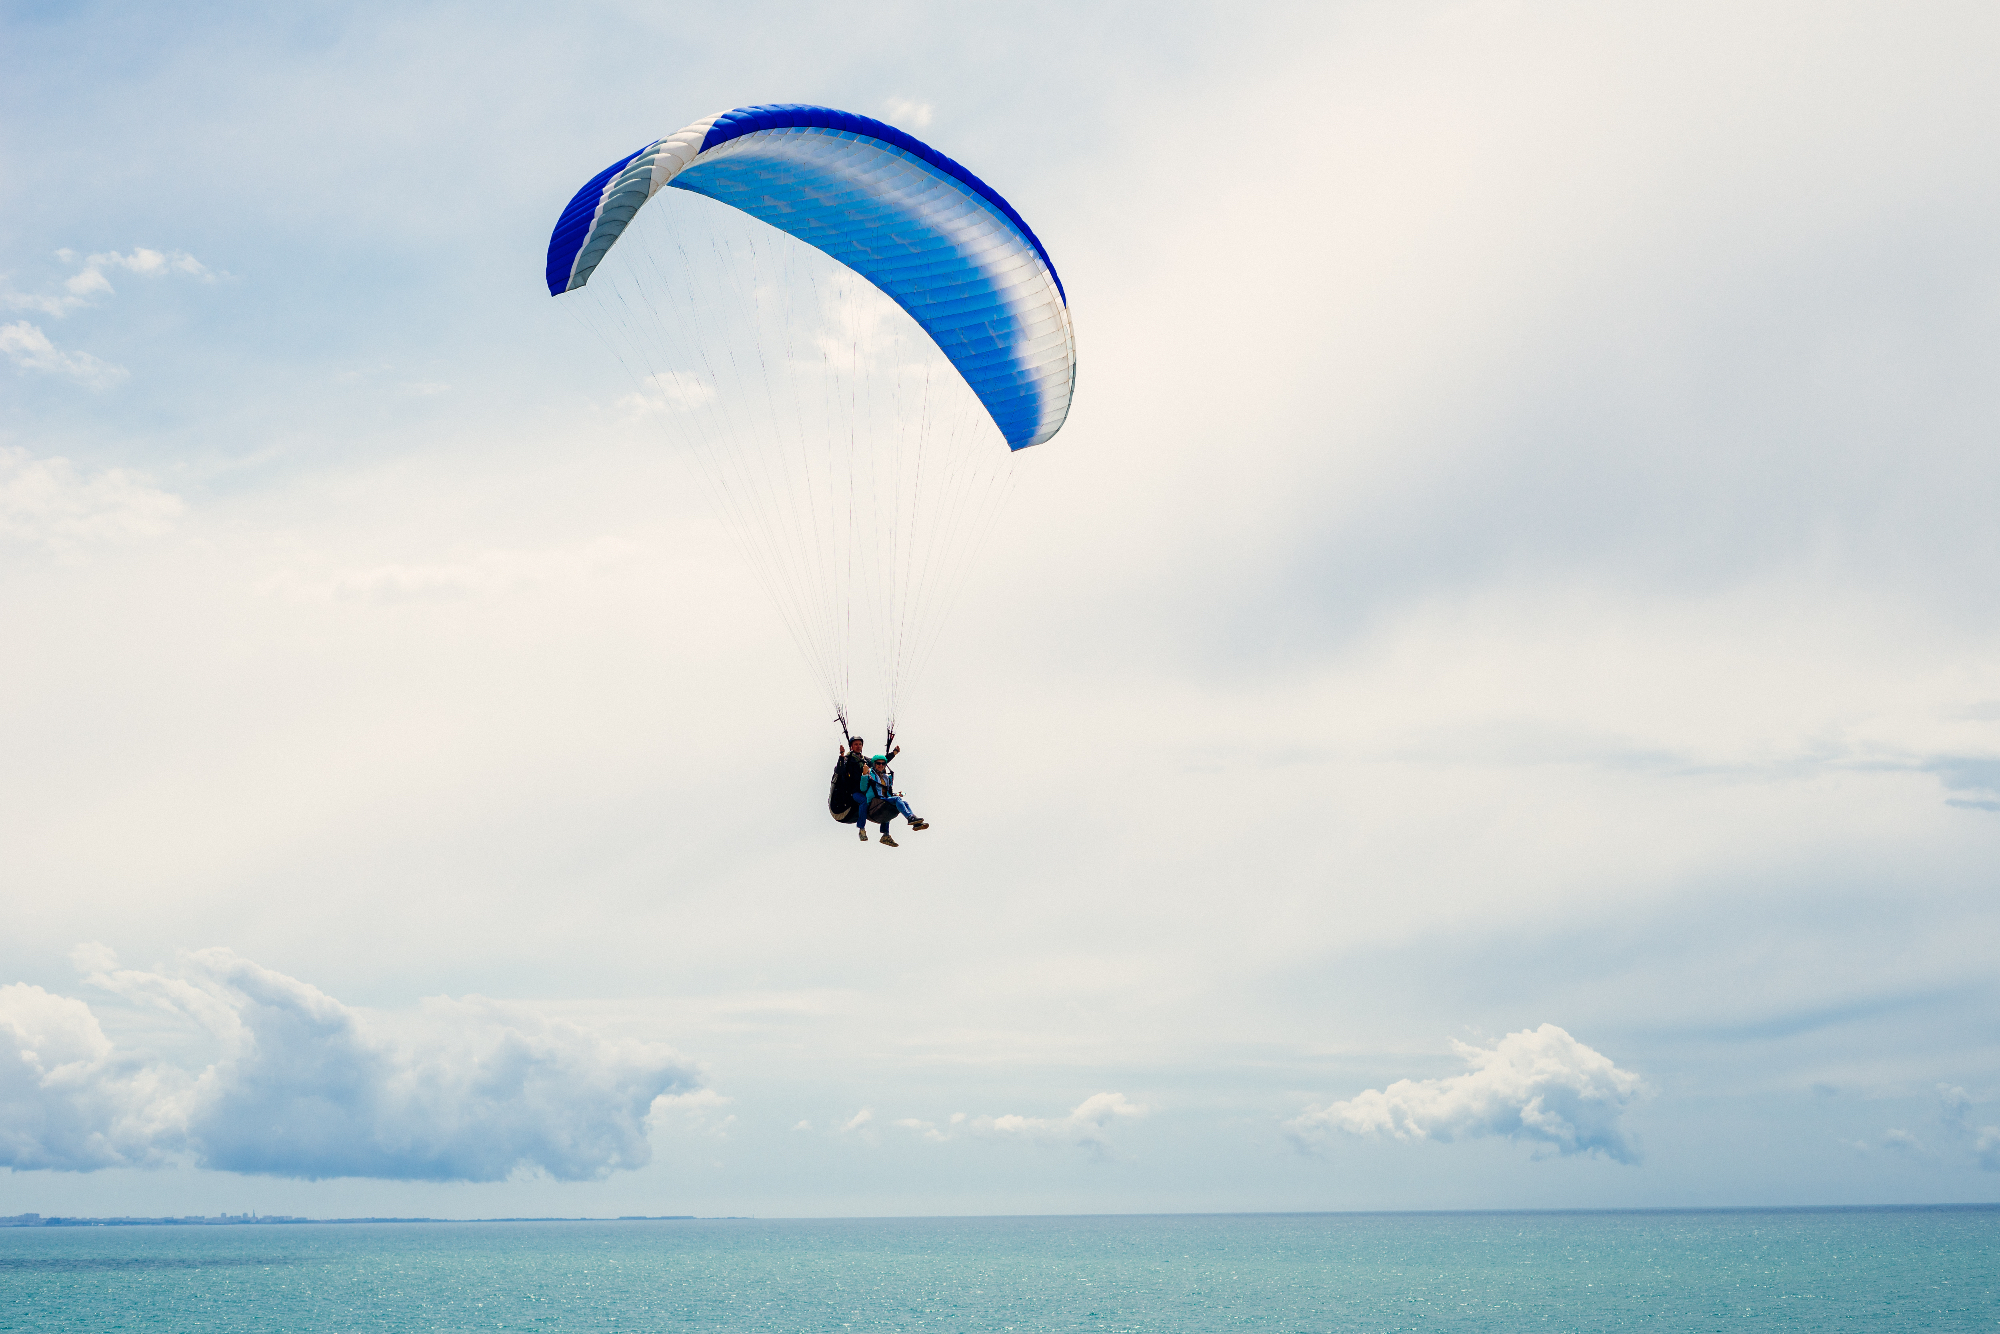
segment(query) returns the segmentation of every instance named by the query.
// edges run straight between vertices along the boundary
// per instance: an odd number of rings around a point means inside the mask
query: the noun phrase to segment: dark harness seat
[[[851,795],[846,797],[830,797],[829,810],[832,818],[841,823],[848,824],[856,823]],[[893,802],[882,798],[876,798],[871,802],[868,817],[869,822],[879,822],[894,818],[900,813]]]

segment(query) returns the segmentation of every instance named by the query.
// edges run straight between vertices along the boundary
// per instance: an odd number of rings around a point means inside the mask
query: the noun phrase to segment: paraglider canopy
[[[1065,293],[1048,254],[1024,220],[997,192],[956,162],[896,128],[869,118],[818,106],[785,104],[745,107],[705,118],[614,163],[582,186],[563,213],[550,240],[546,278],[552,296],[582,288],[646,201],[670,185],[735,207],[819,249],[869,280],[911,315],[963,375],[1013,450],[1042,443],[1061,430],[1073,393],[1076,358]]]

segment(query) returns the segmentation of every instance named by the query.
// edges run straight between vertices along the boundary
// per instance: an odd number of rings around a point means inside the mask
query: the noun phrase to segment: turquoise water
[[[1161,1331],[1743,1331],[2000,1331],[2000,1208],[1889,1210],[1484,1214],[1291,1215],[792,1221],[405,1224],[0,1229],[0,1331],[360,1331]]]

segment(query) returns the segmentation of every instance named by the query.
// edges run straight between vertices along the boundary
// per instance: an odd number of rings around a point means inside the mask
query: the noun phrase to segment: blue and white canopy
[[[1027,224],[999,194],[958,163],[888,124],[824,107],[786,104],[746,107],[707,117],[616,162],[591,179],[564,209],[550,240],[546,280],[553,296],[583,287],[644,202],[668,185],[727,203],[813,246],[865,277],[910,314],[958,369],[1014,450],[1041,443],[1061,429],[1072,399],[1075,371],[1074,340],[1064,290],[1045,249]]]

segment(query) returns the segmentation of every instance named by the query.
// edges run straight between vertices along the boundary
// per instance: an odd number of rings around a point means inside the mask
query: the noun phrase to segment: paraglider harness
[[[852,752],[853,740],[844,717],[838,717],[842,732],[850,747],[836,763],[830,786],[828,806],[832,819],[844,824],[856,824],[855,799],[864,786],[868,760]],[[871,800],[863,823],[893,819],[898,813],[895,803],[879,796]],[[894,732],[892,728],[888,731],[883,753],[888,754],[894,750]]]

